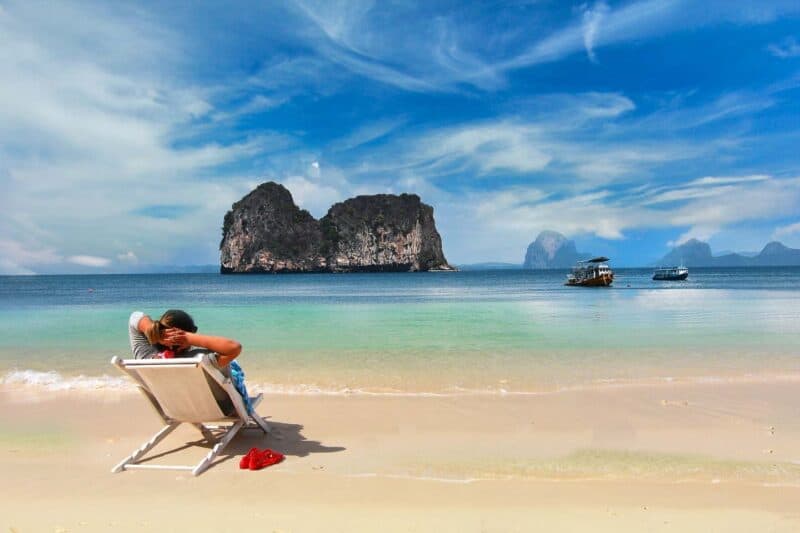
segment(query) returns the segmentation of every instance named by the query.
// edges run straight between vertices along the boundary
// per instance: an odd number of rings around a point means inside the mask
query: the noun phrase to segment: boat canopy
[[[609,258],[602,256],[598,257],[596,257],[585,261],[583,262],[590,263],[597,263],[609,261]]]

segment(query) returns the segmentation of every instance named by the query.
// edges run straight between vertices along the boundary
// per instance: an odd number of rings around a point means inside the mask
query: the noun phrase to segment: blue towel
[[[232,361],[229,365],[232,383],[236,389],[241,395],[244,401],[246,408],[248,414],[252,414],[253,409],[252,404],[245,385],[245,375],[243,370],[239,364],[235,361]]]

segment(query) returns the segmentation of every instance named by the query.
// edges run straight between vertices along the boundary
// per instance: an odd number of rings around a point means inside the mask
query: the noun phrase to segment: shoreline
[[[516,390],[505,384],[482,388],[444,387],[438,390],[407,390],[378,386],[328,388],[312,383],[282,384],[261,382],[247,378],[247,386],[252,394],[262,393],[267,396],[350,396],[385,397],[434,397],[449,398],[477,396],[498,396],[502,397],[550,395],[586,391],[600,391],[609,389],[648,388],[688,385],[714,385],[800,383],[800,370],[787,372],[749,372],[745,373],[655,376],[598,378],[586,381],[545,386],[532,390]],[[78,393],[107,392],[134,393],[137,389],[128,377],[109,374],[92,375],[63,373],[55,370],[11,369],[0,376],[0,393],[18,391],[61,393]]]
[[[612,387],[530,396],[452,396],[448,397],[268,395],[260,410],[276,430],[269,438],[250,431],[234,440],[219,462],[197,479],[177,471],[135,471],[111,474],[109,468],[149,437],[160,425],[142,397],[112,390],[84,395],[66,392],[24,395],[22,390],[0,387],[0,467],[7,496],[1,506],[2,525],[19,531],[50,529],[100,531],[112,524],[123,531],[218,527],[230,529],[252,526],[255,519],[266,528],[297,531],[368,531],[379,521],[394,531],[441,529],[447,531],[518,530],[546,524],[571,531],[594,530],[632,531],[669,525],[682,531],[798,530],[800,521],[796,503],[800,497],[800,421],[796,407],[797,381],[777,383],[666,383],[658,386]],[[202,447],[182,448],[199,437],[192,428],[181,428],[168,438],[155,462],[192,462],[208,450]],[[286,454],[285,462],[260,472],[239,471],[237,461],[251,446],[270,447]]]

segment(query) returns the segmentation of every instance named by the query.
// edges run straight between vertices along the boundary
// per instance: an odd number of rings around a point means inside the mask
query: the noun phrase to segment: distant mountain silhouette
[[[758,259],[759,266],[779,266],[800,265],[800,249],[795,249],[789,248],[776,240],[767,244],[761,252],[754,259]]]
[[[693,239],[675,248],[663,257],[657,264],[663,266],[669,266],[682,264],[688,267],[735,267],[758,266],[800,266],[800,249],[789,248],[779,242],[769,242],[757,255],[750,257],[735,253],[730,253],[718,256],[713,256],[710,247],[707,243]]]
[[[574,265],[577,261],[588,259],[592,255],[578,252],[574,242],[558,232],[546,230],[541,232],[534,241],[528,247],[523,265],[524,269],[547,269],[568,268]]]

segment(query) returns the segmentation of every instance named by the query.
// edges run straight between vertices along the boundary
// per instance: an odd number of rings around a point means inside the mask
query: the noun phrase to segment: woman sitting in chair
[[[234,360],[241,352],[242,347],[240,343],[232,339],[216,336],[197,334],[197,327],[189,314],[181,310],[168,310],[156,322],[140,311],[132,312],[129,321],[129,336],[132,353],[136,359],[186,357],[190,357],[211,352],[211,358],[225,375],[231,378],[233,384],[244,400],[248,413],[252,411],[252,405],[244,381],[244,372]],[[227,412],[233,407],[226,402],[222,407]],[[224,401],[221,397],[217,401]]]
[[[241,353],[242,345],[235,340],[223,337],[198,334],[197,327],[189,314],[181,310],[168,310],[156,322],[140,311],[132,313],[129,320],[129,336],[132,353],[136,359],[183,357],[191,357],[200,353],[211,352],[216,353],[216,363],[221,369],[226,367]]]

